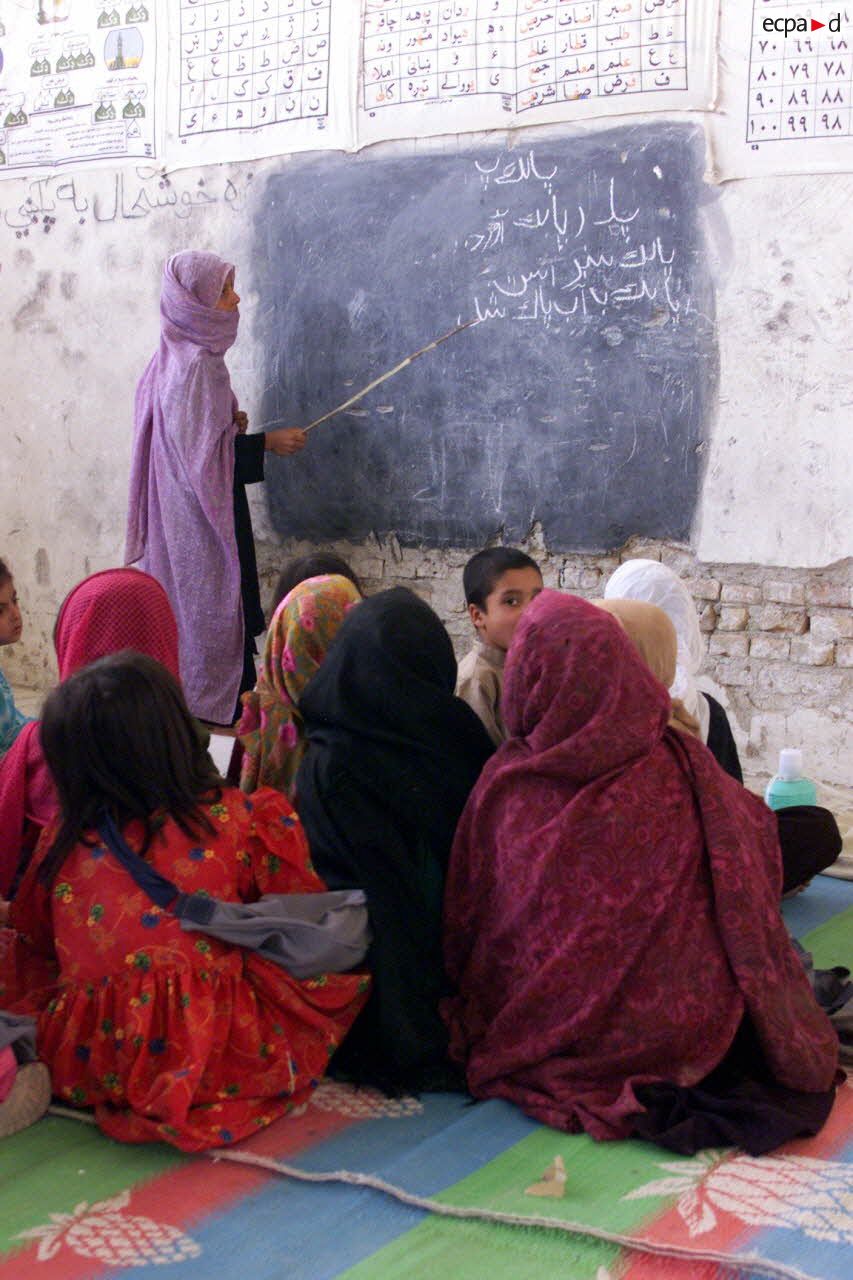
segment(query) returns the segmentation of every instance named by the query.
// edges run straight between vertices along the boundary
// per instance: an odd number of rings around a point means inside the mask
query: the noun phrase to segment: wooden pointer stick
[[[302,429],[307,432],[328,419],[340,413],[359,401],[368,393],[398,373],[415,360],[433,349],[453,336],[479,322],[475,319],[461,324],[406,358],[394,367],[368,384],[340,405],[313,421]]]

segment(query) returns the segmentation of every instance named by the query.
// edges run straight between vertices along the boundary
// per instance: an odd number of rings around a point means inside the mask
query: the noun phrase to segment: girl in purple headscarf
[[[237,336],[239,297],[234,289],[235,267],[211,253],[189,251],[173,255],[165,264],[161,297],[161,337],[159,347],[138,384],[135,405],[135,432],[131,470],[125,563],[138,565],[160,581],[169,596],[178,625],[182,682],[190,710],[199,718],[219,725],[234,722],[240,692],[255,687],[254,636],[263,630],[253,538],[244,485],[263,479],[264,449],[283,455],[298,452],[306,442],[306,433],[294,427],[245,436],[248,418],[238,407],[223,356]]]

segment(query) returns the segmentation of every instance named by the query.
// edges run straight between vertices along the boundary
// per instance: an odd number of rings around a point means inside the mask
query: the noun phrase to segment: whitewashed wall
[[[163,258],[182,248],[212,249],[237,264],[242,316],[240,338],[229,356],[233,384],[251,417],[261,400],[261,352],[254,346],[252,316],[266,300],[247,289],[249,228],[264,173],[287,161],[181,171],[169,180],[104,172],[31,184],[17,180],[0,183],[0,373],[3,388],[4,424],[0,487],[0,554],[13,565],[26,615],[25,640],[0,656],[9,678],[26,687],[48,687],[54,674],[50,635],[57,608],[67,589],[88,572],[121,562],[135,383],[157,343],[159,282]],[[722,365],[719,412],[708,447],[705,481],[692,549],[699,561],[793,567],[826,567],[852,554],[853,450],[849,425],[853,395],[851,272],[848,219],[853,177],[757,179],[709,189],[704,215],[718,284],[718,322]],[[841,781],[850,772],[836,730],[851,708],[836,698],[817,734],[828,743],[814,771]],[[271,538],[261,502],[255,501],[256,532],[261,543]],[[394,144],[382,150],[410,152],[417,144]],[[421,145],[449,148],[448,140]]]
[[[744,562],[784,566],[822,566],[853,554],[853,360],[853,260],[849,220],[842,212],[853,203],[853,175],[754,179],[726,184],[706,213],[717,259],[718,329],[722,369],[718,419],[713,433],[694,543],[700,560]]]

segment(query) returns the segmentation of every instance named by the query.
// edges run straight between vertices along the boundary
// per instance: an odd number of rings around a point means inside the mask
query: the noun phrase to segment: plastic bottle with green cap
[[[817,792],[814,783],[802,775],[803,759],[801,749],[786,748],[780,751],[778,772],[769,782],[765,792],[765,802],[774,811],[789,807],[817,804]]]

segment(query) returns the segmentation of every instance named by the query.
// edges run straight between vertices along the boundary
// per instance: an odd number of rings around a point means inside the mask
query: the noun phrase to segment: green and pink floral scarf
[[[240,788],[249,794],[262,786],[271,786],[292,797],[298,768],[304,751],[303,724],[297,705],[307,685],[319,668],[347,613],[361,598],[357,588],[341,575],[325,575],[308,579],[299,584],[282,600],[271,621],[267,634],[262,669],[254,690],[241,696],[244,708],[237,732],[244,749],[240,779]]]

